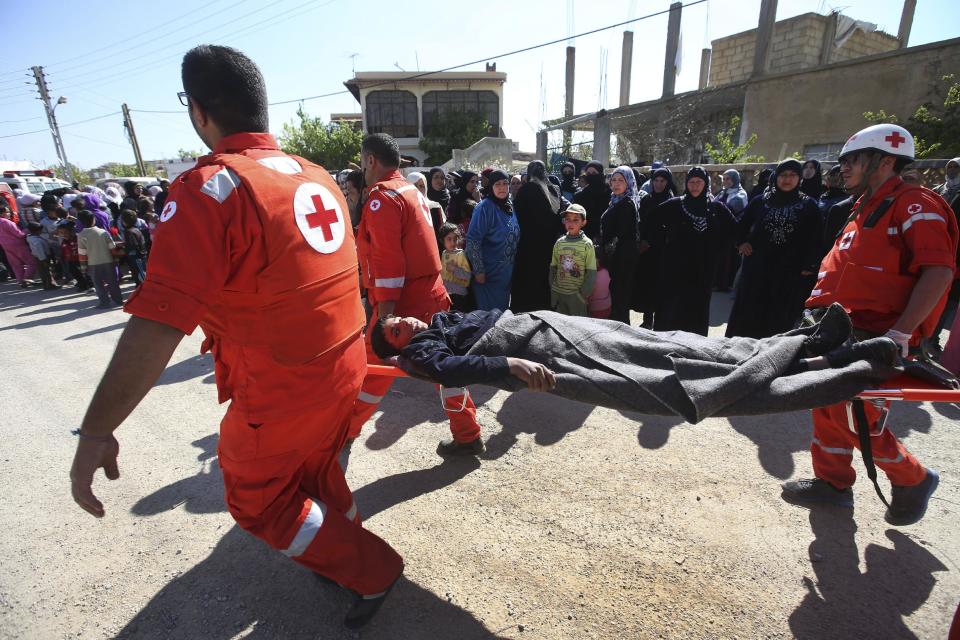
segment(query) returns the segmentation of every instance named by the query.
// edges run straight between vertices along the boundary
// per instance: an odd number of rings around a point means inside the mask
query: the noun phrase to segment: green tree
[[[82,184],[91,184],[94,182],[89,172],[82,169],[72,163],[68,163],[73,176],[73,180],[80,182]],[[60,179],[70,181],[67,172],[65,172],[63,166],[59,164],[48,166],[47,169],[53,172]]]
[[[142,177],[136,164],[112,163],[106,163],[99,168],[105,172],[116,178],[129,177]],[[157,174],[157,169],[155,165],[151,164],[145,164],[145,177],[153,176]]]
[[[281,149],[285,152],[301,156],[328,169],[335,170],[345,168],[349,162],[356,162],[359,157],[363,133],[348,124],[340,123],[324,123],[321,118],[309,116],[301,107],[297,112],[299,123],[293,122],[283,124],[283,129],[279,139]]]
[[[484,116],[476,112],[454,110],[437,114],[433,124],[428,133],[419,141],[419,148],[428,155],[426,163],[430,165],[440,165],[451,159],[453,149],[465,149],[484,137],[488,135],[490,125]]]
[[[740,162],[764,162],[764,156],[747,155],[748,150],[756,143],[758,137],[756,133],[752,134],[743,144],[736,144],[733,139],[737,134],[741,120],[739,116],[732,116],[726,128],[721,128],[716,134],[716,147],[707,141],[704,146],[713,164],[732,164]]]
[[[177,157],[182,161],[189,160],[202,156],[206,154],[206,152],[186,149],[180,148],[177,153]]]
[[[903,125],[914,135],[917,158],[940,157],[954,157],[960,154],[960,84],[953,75],[945,75],[932,87],[937,102],[927,102],[919,106]],[[865,119],[873,124],[885,123],[896,124],[900,121],[896,114],[888,114],[882,109],[876,112],[870,111],[862,113]]]

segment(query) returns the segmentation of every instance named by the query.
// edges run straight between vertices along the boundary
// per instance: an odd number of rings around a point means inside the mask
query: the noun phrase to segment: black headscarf
[[[496,182],[503,180],[509,181],[510,177],[506,172],[496,169],[488,174],[488,192],[485,198],[490,200],[495,203],[497,207],[507,214],[512,215],[513,209],[512,201],[508,190],[506,198],[502,199],[497,198],[494,193],[493,186]]]
[[[448,210],[448,219],[455,224],[459,224],[462,220],[462,205],[467,200],[473,199],[472,193],[467,191],[466,186],[477,174],[468,170],[464,170],[459,173],[457,181],[458,190],[451,195]]]
[[[800,177],[801,181],[799,186],[799,190],[809,196],[815,199],[819,199],[825,189],[824,187],[820,162],[814,159],[810,159],[805,161],[801,167]],[[815,175],[811,178],[807,179],[803,177],[802,173],[803,167],[812,162],[816,169]]]
[[[799,177],[802,172],[802,164],[797,160],[792,158],[783,161],[778,165],[770,177],[769,184],[764,196],[765,201],[772,206],[780,207],[796,202],[803,196],[799,186],[791,191],[783,191],[777,188],[777,176],[786,171],[794,171]]]
[[[446,175],[443,169],[439,167],[435,167],[429,170],[427,178],[427,199],[439,203],[445,210],[449,204],[451,197],[450,193],[446,186],[441,190],[435,190],[433,187],[433,178],[435,174],[440,173],[446,180]]]
[[[773,169],[766,168],[762,170],[757,176],[757,181],[755,185],[751,190],[749,195],[750,199],[763,194],[769,185],[770,179],[773,173]]]
[[[632,172],[633,172],[638,190],[644,185],[647,179],[645,175],[636,167],[631,167]]]
[[[702,217],[706,216],[710,199],[710,176],[702,166],[693,166],[687,173],[685,180],[685,194],[683,197],[683,205],[689,212]],[[686,188],[686,184],[693,178],[701,178],[704,182],[704,188],[699,196],[693,197]]]
[[[576,166],[571,162],[565,162],[561,168],[561,182],[560,187],[563,192],[576,192]],[[562,172],[567,168],[571,169],[569,175]]]
[[[650,197],[653,205],[658,205],[675,196],[676,194],[676,189],[672,174],[669,169],[663,167],[655,170],[651,176],[651,191]],[[667,185],[663,192],[657,193],[653,187],[652,182],[658,177],[662,177],[667,181]]]
[[[559,212],[561,198],[559,188],[549,180],[545,164],[541,160],[536,160],[529,163],[527,167],[527,171],[528,183],[537,185],[543,192],[550,206],[550,210],[555,213]]]

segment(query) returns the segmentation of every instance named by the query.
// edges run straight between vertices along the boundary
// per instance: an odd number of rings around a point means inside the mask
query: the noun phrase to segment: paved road
[[[490,451],[481,459],[443,461],[433,450],[447,428],[432,386],[400,380],[353,449],[348,476],[367,526],[393,543],[406,558],[406,576],[364,638],[944,638],[960,595],[960,488],[960,436],[957,406],[898,405],[893,428],[922,460],[942,471],[943,483],[924,521],[912,528],[888,528],[869,483],[857,483],[857,510],[796,508],[779,500],[779,481],[809,471],[809,416],[802,414],[708,420],[698,425],[592,408],[548,396],[474,389]],[[217,406],[210,359],[198,356],[199,338],[185,340],[153,392],[120,431],[122,479],[113,483],[100,478],[95,488],[107,506],[107,518],[95,521],[70,502],[67,479],[76,427],[127,318],[121,311],[96,312],[94,297],[65,290],[49,294],[0,283],[0,368],[7,383],[0,399],[2,443],[0,522],[0,638],[348,638],[337,625],[349,601],[237,528],[225,510],[216,458],[217,424],[224,408]],[[728,296],[716,296],[714,314],[721,322],[729,306]]]

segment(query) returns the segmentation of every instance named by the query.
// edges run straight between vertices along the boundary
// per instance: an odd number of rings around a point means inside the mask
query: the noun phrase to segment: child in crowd
[[[126,209],[121,212],[122,236],[124,244],[125,259],[135,283],[138,287],[142,283],[145,277],[145,267],[147,254],[145,237],[137,227],[138,221],[138,215],[132,210]]]
[[[587,212],[581,205],[572,204],[563,212],[563,223],[567,233],[555,242],[550,268],[551,306],[557,312],[575,316],[587,316],[587,300],[593,290],[597,273],[597,265],[595,251],[592,241],[581,231],[586,222]]]
[[[59,289],[60,285],[53,280],[51,273],[54,254],[52,246],[42,235],[44,229],[42,225],[37,222],[29,222],[27,226],[29,234],[27,238],[31,253],[37,261],[38,265],[38,270],[45,290]]]
[[[74,220],[61,220],[56,233],[60,237],[61,262],[65,270],[76,282],[77,291],[86,291],[92,286],[90,280],[82,271],[78,250],[78,237],[75,230],[76,226]]]
[[[78,237],[78,252],[81,264],[81,268],[91,279],[99,300],[98,308],[105,309],[110,307],[111,298],[114,304],[119,305],[123,302],[118,280],[118,276],[114,261],[113,251],[117,246],[107,230],[95,226],[94,214],[88,210],[84,209],[78,213],[78,220],[84,227]]]
[[[443,244],[441,277],[452,302],[453,309],[462,312],[467,312],[471,310],[468,297],[468,287],[472,273],[470,265],[462,246],[462,233],[456,224],[450,223],[444,223],[440,230],[440,237]]]
[[[461,221],[457,224],[462,238],[466,237],[475,207],[477,206],[477,202],[471,199],[467,199],[461,205]]]
[[[610,293],[610,277],[609,272],[603,264],[602,258],[598,258],[598,267],[595,285],[593,291],[587,299],[588,305],[588,312],[590,317],[601,319],[609,319],[612,309],[612,299]]]

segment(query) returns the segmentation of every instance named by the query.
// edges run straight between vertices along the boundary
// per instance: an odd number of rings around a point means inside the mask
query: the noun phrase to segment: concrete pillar
[[[700,74],[698,88],[701,90],[707,88],[709,81],[709,74],[712,55],[712,50],[709,48],[704,48],[701,55]]]
[[[537,150],[536,151],[537,158],[546,164],[548,162],[547,151],[548,131],[542,130],[537,132],[536,137]]]
[[[679,42],[682,6],[682,2],[673,2],[670,7],[668,26],[666,52],[664,65],[663,88],[662,97],[673,96],[675,92],[676,74],[676,61]]]
[[[761,0],[761,4],[756,39],[753,72],[753,76],[763,76],[767,71],[771,47],[774,24],[776,20],[777,0]]]
[[[632,68],[633,44],[633,31],[624,31],[623,36],[622,53],[619,106],[623,107],[630,104],[630,95]]]
[[[902,48],[908,46],[909,38],[917,2],[917,0],[905,0],[902,12],[901,19],[898,31],[899,46]]]
[[[839,12],[833,11],[827,18],[823,41],[821,46],[821,50],[819,62],[820,66],[830,64],[836,36],[838,22]]]
[[[575,47],[569,46],[566,48],[565,101],[565,108],[564,112],[565,118],[569,119],[573,116],[574,102],[575,71]],[[571,129],[564,129],[563,134],[563,149],[565,153],[569,150],[571,141]]]
[[[602,163],[604,167],[608,167],[610,160],[610,146],[611,130],[610,119],[604,110],[597,113],[597,117],[594,122],[593,159]]]

